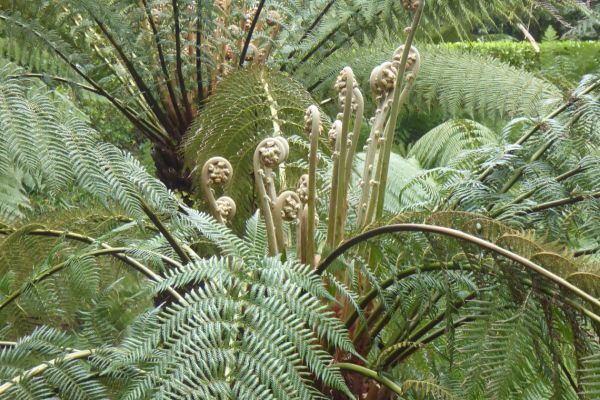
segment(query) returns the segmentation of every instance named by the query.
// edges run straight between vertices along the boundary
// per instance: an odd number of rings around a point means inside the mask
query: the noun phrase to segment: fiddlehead
[[[290,222],[298,219],[301,208],[301,202],[299,196],[293,191],[285,191],[279,195],[274,204],[273,211],[273,215],[277,244],[280,251],[283,251],[287,245],[283,224],[284,221]]]
[[[224,223],[229,222],[235,213],[236,206],[234,200],[225,196],[221,197],[216,201],[214,191],[214,186],[224,186],[229,182],[233,174],[233,169],[229,161],[222,157],[211,157],[203,166],[201,174],[201,187],[209,207],[211,213],[219,222]]]
[[[289,152],[289,148],[286,140],[282,137],[276,137],[262,140],[257,147],[254,153],[253,163],[256,188],[258,192],[259,202],[260,207],[265,219],[270,256],[277,254],[278,250],[274,221],[271,208],[276,199],[276,191],[274,183],[273,169],[282,163],[286,160]]]

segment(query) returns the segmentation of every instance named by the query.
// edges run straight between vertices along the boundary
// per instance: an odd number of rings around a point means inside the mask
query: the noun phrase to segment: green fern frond
[[[408,153],[408,157],[415,157],[423,168],[429,168],[447,166],[451,160],[464,150],[478,148],[485,145],[497,143],[498,135],[488,128],[474,121],[466,120],[449,120],[430,131],[420,138],[414,145]]]
[[[339,371],[329,367],[330,357],[315,339],[314,335],[346,351],[353,351],[352,345],[340,322],[324,309],[318,298],[326,293],[319,279],[306,267],[289,263],[283,264],[273,259],[257,260],[249,264],[242,259],[227,259],[213,258],[191,264],[179,270],[171,270],[167,279],[156,288],[160,291],[166,285],[186,288],[191,282],[195,287],[185,298],[185,303],[170,306],[161,313],[151,336],[155,347],[160,341],[166,344],[157,356],[156,369],[149,371],[151,383],[159,398],[177,398],[202,394],[206,396],[230,396],[237,397],[260,393],[265,398],[314,398],[319,396],[307,379],[307,373],[313,373],[328,386],[347,392]],[[192,381],[186,379],[191,370],[199,379]],[[307,328],[297,330],[297,323],[308,323]]]

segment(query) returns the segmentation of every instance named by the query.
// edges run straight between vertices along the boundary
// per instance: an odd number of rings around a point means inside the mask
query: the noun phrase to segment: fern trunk
[[[181,153],[178,149],[178,145],[168,145],[155,143],[152,152],[152,156],[156,169],[157,178],[161,180],[169,189],[180,192],[187,198],[192,189],[192,181],[190,177],[190,171],[185,167],[183,157]]]

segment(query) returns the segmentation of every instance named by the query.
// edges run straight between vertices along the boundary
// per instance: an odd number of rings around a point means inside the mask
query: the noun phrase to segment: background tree
[[[83,0],[69,1],[31,1],[9,0],[2,4],[3,46],[8,56],[18,61],[27,69],[23,74],[69,85],[75,90],[89,91],[107,99],[118,113],[128,119],[137,132],[150,140],[158,177],[170,188],[191,193],[189,174],[180,156],[181,139],[203,107],[203,101],[213,93],[224,76],[245,65],[264,65],[294,73],[298,67],[327,58],[351,42],[366,43],[382,33],[395,36],[409,21],[399,1],[276,1],[208,1],[190,0],[126,2],[122,1],[100,2]],[[540,5],[534,0],[482,1],[448,1],[436,2],[423,20],[422,39],[439,39],[450,30],[467,37],[474,27],[493,26],[504,23],[515,23],[539,10]],[[561,2],[548,1],[547,6]]]

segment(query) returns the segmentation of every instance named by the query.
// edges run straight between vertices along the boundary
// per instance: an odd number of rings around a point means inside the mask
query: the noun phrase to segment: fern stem
[[[537,212],[553,208],[576,203],[589,199],[596,199],[600,198],[600,191],[589,194],[584,194],[576,196],[573,196],[557,200],[552,201],[545,203],[539,204],[531,208],[531,211]]]
[[[343,240],[344,234],[344,225],[346,213],[346,194],[347,188],[346,177],[347,173],[345,169],[346,164],[346,160],[348,156],[348,135],[350,123],[350,119],[352,112],[352,102],[354,91],[354,75],[351,68],[345,67],[342,72],[345,76],[345,97],[340,137],[336,139],[340,141],[340,151],[338,163],[339,163],[338,176],[333,178],[338,180],[337,185],[337,190],[335,216],[335,232],[333,245],[336,245]]]
[[[0,14],[0,19],[18,26],[22,29],[26,30],[32,33],[38,38],[47,44],[49,48],[57,54],[59,58],[65,62],[76,74],[80,76],[100,93],[100,95],[104,97],[108,100],[120,111],[137,127],[143,132],[147,134],[150,133],[149,137],[153,137],[163,144],[169,144],[172,139],[161,130],[151,131],[153,130],[148,131],[140,121],[140,120],[131,114],[112,96],[103,88],[89,76],[79,68],[79,66],[72,62],[68,56],[66,55],[55,46],[41,33],[18,21],[12,19],[3,14]]]
[[[439,328],[430,335],[424,339],[417,343],[418,344],[407,349],[401,354],[400,353],[395,361],[394,359],[394,363],[399,363],[407,358],[414,353],[419,349],[425,345],[444,335],[448,331],[448,327],[444,326]],[[452,329],[454,329],[467,323],[475,320],[475,316],[466,316],[453,322]],[[412,342],[412,338],[408,340]]]
[[[323,9],[317,16],[300,38],[299,43],[302,43],[314,29],[319,23],[322,19],[327,13],[334,4],[336,0],[330,0]],[[292,58],[296,51],[292,51],[289,56],[288,58]]]
[[[525,200],[544,187],[544,185],[540,185],[520,195],[513,200],[496,211],[490,214],[492,218],[496,218],[500,215],[509,207],[520,203]],[[555,178],[556,182],[561,182],[585,170],[581,165],[575,168],[564,173],[560,175]]]
[[[243,67],[248,49],[257,23],[261,13],[266,0],[260,0],[257,10],[254,15],[247,35],[244,43],[240,57],[239,64],[240,67]]]
[[[391,286],[398,281],[421,272],[427,272],[438,271],[442,269],[453,269],[451,265],[438,264],[438,265],[408,268],[396,274],[395,276],[384,281],[379,285],[379,289],[383,290]],[[360,308],[366,308],[368,304],[376,298],[378,293],[378,289],[373,288],[360,300],[358,304]],[[358,314],[357,310],[353,310],[352,314],[350,314],[344,323],[347,329],[351,328],[358,318]],[[462,267],[456,267],[455,269],[462,269]]]
[[[531,138],[534,134],[538,132],[547,121],[552,119],[556,117],[566,110],[574,103],[574,99],[570,98],[569,100],[547,115],[540,121],[522,136],[514,143],[517,145],[521,145]],[[595,89],[600,87],[600,79],[580,93],[579,96],[583,96],[590,93]],[[478,180],[482,181],[486,178],[494,171],[495,165],[492,165],[479,175]],[[512,153],[510,151],[505,153],[505,155]]]
[[[274,222],[271,207],[271,198],[268,193],[264,182],[266,175],[265,169],[268,169],[261,164],[260,159],[260,150],[261,144],[255,149],[253,160],[253,164],[255,184],[258,194],[258,199],[259,205],[264,217],[269,251],[269,255],[273,256],[277,254],[278,250]]]
[[[309,169],[308,188],[307,211],[307,232],[306,251],[307,261],[311,266],[315,266],[315,243],[316,205],[316,188],[317,186],[316,177],[318,142],[321,128],[320,119],[320,114],[319,110],[315,105],[309,106],[311,130],[310,136]]]
[[[47,79],[59,82],[85,90],[105,98],[115,106],[117,104],[121,106],[116,108],[135,126],[147,135],[150,139],[154,139],[159,142],[163,140],[156,132],[160,132],[160,128],[143,119],[140,119],[135,116],[136,111],[131,108],[131,107],[123,105],[121,101],[113,97],[107,97],[102,91],[95,87],[76,82],[67,78],[39,73],[26,73],[18,75],[10,75],[5,78],[10,79],[37,78],[43,81]]]
[[[439,226],[424,224],[394,224],[373,229],[365,232],[345,242],[325,258],[319,265],[316,270],[317,274],[321,274],[340,256],[349,249],[371,238],[386,234],[402,232],[418,232],[439,234],[464,240],[485,249],[507,258],[546,278],[561,287],[594,306],[600,307],[600,300],[573,285],[557,275],[521,256],[478,237],[453,229]]]
[[[447,311],[444,310],[410,337],[407,341],[413,343],[421,338],[428,332],[434,328],[446,318],[447,318]],[[392,352],[384,358],[383,358],[377,363],[385,369],[395,362],[393,360],[407,350],[404,348],[399,348]],[[455,310],[459,309],[476,296],[476,292],[472,292],[463,298],[455,302],[447,308],[451,308]],[[386,351],[383,349],[382,354]]]
[[[90,357],[95,352],[94,348],[89,350],[78,350],[70,353],[42,363],[28,370],[24,373],[14,378],[0,386],[0,395],[6,392],[15,385],[17,385],[24,380],[41,374],[58,363],[67,362]]]
[[[126,55],[122,47],[119,45],[103,23],[96,16],[92,15],[92,18],[98,27],[118,54],[125,67],[133,79],[143,97],[158,120],[168,129],[172,131],[177,131],[169,119],[164,113],[159,104],[152,94],[149,87],[148,87],[130,59]]]
[[[183,133],[181,130],[185,125],[184,121],[178,106],[174,89],[171,83],[169,72],[167,67],[161,42],[159,37],[157,28],[149,6],[146,0],[142,0],[142,4],[144,8],[148,21],[152,31],[161,69],[167,90],[180,127],[180,132]]]
[[[178,0],[172,0],[172,4],[174,24],[175,46],[176,55],[175,53],[176,69],[177,79],[179,83],[180,92],[186,114],[187,122],[191,121],[193,118],[191,107],[185,85],[185,81],[182,68],[181,35],[181,29],[179,17],[179,13]]]
[[[330,0],[323,9],[317,16],[300,38],[298,44],[302,43],[320,22],[334,4],[336,0]],[[293,58],[297,51],[295,48],[294,50],[289,53],[288,60]],[[287,68],[287,64],[283,64],[280,71],[285,71]]]
[[[504,184],[500,190],[500,193],[505,193],[509,191],[516,183],[522,177],[525,167],[518,168],[505,184]],[[549,140],[536,151],[530,158],[529,163],[532,163],[540,159],[543,154],[551,147],[555,140]]]
[[[595,254],[596,252],[600,251],[600,246],[592,248],[577,250],[579,251],[575,251],[574,256],[575,257],[580,257],[582,256]]]
[[[197,102],[198,110],[202,105],[204,93],[203,92],[202,63],[201,56],[202,56],[201,47],[202,23],[202,0],[196,0],[196,19],[197,17],[196,25],[195,54],[196,70],[197,92],[198,90],[197,98]]]
[[[356,364],[350,363],[337,363],[332,365],[333,368],[337,368],[351,371],[359,374],[371,379],[375,380],[400,396],[404,395],[404,390],[403,392],[402,387],[397,384],[389,379],[381,375],[376,371]]]
[[[159,231],[165,238],[170,245],[180,258],[182,262],[186,263],[186,264],[191,262],[191,259],[185,251],[171,233],[162,222],[158,216],[153,212],[146,202],[141,199],[140,200],[141,205],[144,212]]]
[[[68,265],[71,260],[67,260],[56,265],[46,270],[35,276],[32,280],[28,282],[29,285],[33,285],[46,279],[52,275],[60,271]],[[106,249],[101,249],[83,254],[81,257],[95,257],[103,255],[112,254],[123,253],[129,249],[126,248],[110,248]],[[24,287],[22,287],[14,291],[0,301],[0,310],[4,309],[8,305],[16,299],[23,293]]]
[[[362,93],[358,87],[354,89],[354,93],[353,95],[356,100],[357,106],[353,128],[352,134],[350,138],[351,144],[347,154],[345,167],[346,173],[345,179],[346,187],[351,183],[352,179],[352,170],[354,158],[356,151],[363,121],[364,107],[364,99]],[[346,193],[348,190],[346,188]]]
[[[377,178],[379,186],[377,201],[376,218],[382,218],[383,210],[389,165],[393,140],[400,108],[406,101],[410,90],[414,82],[414,77],[406,82],[404,89],[402,89],[402,85],[405,80],[405,74],[409,55],[412,48],[412,43],[422,15],[426,0],[420,0],[419,5],[416,11],[405,43],[395,84],[392,104],[390,113],[389,126],[386,127],[387,135],[383,146],[384,150],[382,154],[383,159],[381,163],[382,167]]]
[[[64,237],[64,238],[90,244],[97,243],[102,247],[106,249],[112,248],[109,244],[102,242],[98,242],[97,239],[87,236],[68,231],[47,229],[36,229],[25,232],[26,235],[48,237]],[[153,254],[160,258],[164,262],[176,268],[183,268],[182,264],[165,255],[151,251],[146,251]],[[12,230],[0,230],[0,235],[8,235],[13,233],[16,231]],[[152,276],[145,274],[149,277],[154,279],[155,277],[159,278],[161,277],[153,273]],[[119,254],[115,254],[118,258],[125,262]]]
[[[381,100],[380,103],[375,112],[375,120],[373,124],[367,144],[367,150],[365,156],[361,181],[362,190],[357,213],[357,217],[358,227],[362,227],[368,224],[368,220],[367,216],[371,190],[373,173],[374,173],[374,164],[378,146],[378,140],[387,115],[385,104],[388,102],[388,96],[384,96]]]
[[[340,142],[341,134],[341,122],[337,119],[331,128],[335,131],[335,136],[336,138],[334,146],[334,151],[332,155],[332,159],[333,163],[331,181],[331,189],[329,195],[329,199],[327,239],[327,245],[331,248],[335,247],[336,225],[336,215],[337,213],[336,208],[338,203],[337,199],[338,193],[338,187],[339,181],[337,178],[339,174],[340,164],[340,152],[341,140]]]

